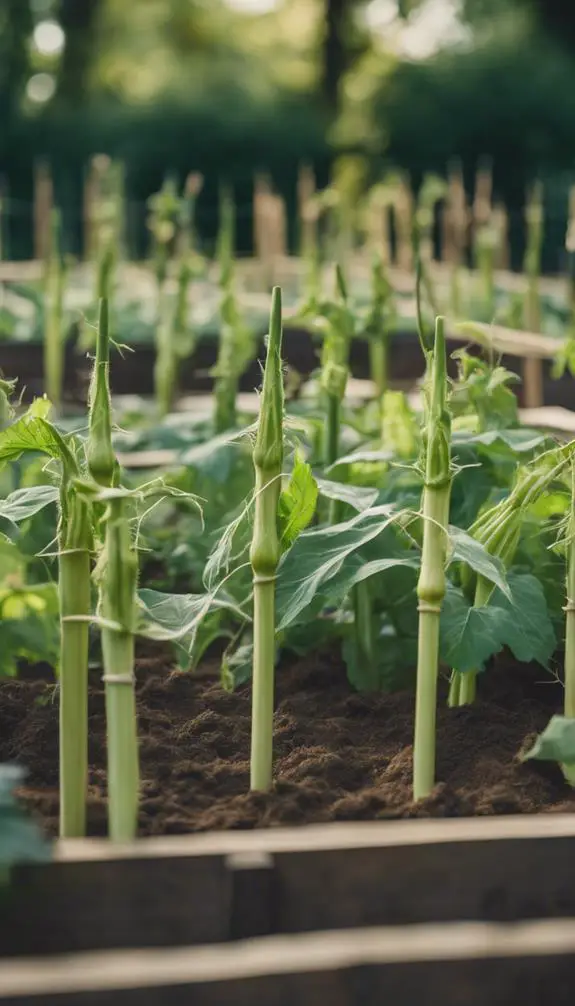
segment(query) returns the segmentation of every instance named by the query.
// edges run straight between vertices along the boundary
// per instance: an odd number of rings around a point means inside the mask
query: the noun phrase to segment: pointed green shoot
[[[94,481],[103,486],[112,486],[115,480],[118,466],[112,443],[112,413],[109,383],[109,356],[110,348],[108,298],[100,298],[96,354],[89,392],[89,432],[86,450],[89,471]]]

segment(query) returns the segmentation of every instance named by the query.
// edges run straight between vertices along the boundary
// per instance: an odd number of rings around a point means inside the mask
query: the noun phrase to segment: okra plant
[[[75,481],[87,473],[81,444],[76,438],[63,436],[47,418],[50,406],[47,400],[38,400],[17,420],[0,432],[0,468],[27,453],[44,453],[56,463],[57,495],[59,510],[58,533],[58,585],[60,608],[60,833],[62,837],[80,837],[85,834],[86,814],[87,760],[88,631],[88,620],[91,613],[91,555],[93,547],[93,528],[91,504],[77,492]],[[51,501],[44,496],[37,509]]]
[[[277,287],[273,289],[267,352],[256,437],[253,453],[255,473],[255,508],[253,534],[250,552],[250,560],[253,572],[254,613],[253,618],[253,661],[251,767],[251,788],[255,790],[269,790],[272,781],[274,677],[276,652],[275,611],[275,583],[280,556],[280,542],[278,532],[278,505],[280,496],[283,459],[283,382],[281,357],[282,323],[281,291]]]
[[[416,800],[428,796],[435,783],[435,732],[439,659],[439,637],[441,609],[446,589],[446,564],[452,471],[450,451],[450,416],[447,405],[447,382],[444,320],[440,316],[436,320],[435,336],[432,354],[427,417],[424,440],[425,469],[422,514],[423,518],[423,544],[420,574],[417,587],[419,622],[414,746],[413,757],[413,793]]]

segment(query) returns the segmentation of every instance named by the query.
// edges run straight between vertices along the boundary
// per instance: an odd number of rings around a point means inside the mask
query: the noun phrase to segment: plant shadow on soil
[[[479,679],[479,699],[473,708],[446,709],[444,688],[438,710],[437,755],[437,786],[429,798],[414,805],[411,799],[412,742],[414,698],[412,692],[364,695],[351,691],[339,656],[325,653],[288,663],[277,671],[276,691],[274,788],[270,794],[249,793],[250,692],[247,686],[230,695],[213,675],[196,676],[172,671],[165,654],[142,656],[138,663],[138,707],[141,767],[140,835],[151,835],[336,821],[418,817],[443,817],[544,812],[575,812],[575,796],[554,764],[522,763],[518,756],[561,707],[563,687],[542,670],[502,661]],[[20,799],[39,817],[47,833],[56,835],[58,822],[58,703],[49,674],[28,673],[22,679],[0,682],[0,761],[17,761],[29,771]],[[89,834],[106,834],[105,716],[103,687],[95,677],[90,690],[90,723]]]

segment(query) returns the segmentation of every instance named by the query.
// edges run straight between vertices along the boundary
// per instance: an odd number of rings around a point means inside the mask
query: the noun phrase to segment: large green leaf
[[[33,487],[17,489],[5,499],[0,501],[0,517],[14,524],[21,522],[33,516],[49,505],[57,501],[59,496],[59,491],[57,487],[50,485],[41,485]]]
[[[504,564],[499,558],[490,554],[480,542],[459,528],[449,527],[449,538],[451,549],[449,559],[450,563],[457,561],[466,563],[473,571],[498,587],[505,596],[510,597],[510,592],[507,582]]]
[[[496,591],[492,602],[506,612],[503,644],[509,647],[518,661],[527,662],[534,660],[546,668],[556,648],[557,642],[554,629],[549,614],[543,586],[536,577],[530,574],[511,573],[507,578],[511,595],[509,599]]]
[[[570,766],[575,766],[575,720],[564,716],[554,715],[544,731],[538,736],[532,748],[523,756],[524,760],[535,760],[552,761]]]
[[[346,565],[358,550],[375,538],[395,519],[396,512],[392,504],[367,509],[344,523],[303,532],[289,551],[283,556],[279,566],[276,594],[277,630],[281,631],[294,622],[307,610],[307,617],[321,609],[327,595],[344,595],[355,578],[361,576],[357,562]],[[389,565],[407,561],[386,558],[382,561]]]
[[[318,478],[316,481],[320,494],[328,499],[337,500],[345,503],[352,507],[355,511],[360,512],[367,509],[373,505],[379,494],[379,490],[375,488],[354,485]]]
[[[454,669],[464,672],[482,669],[488,659],[506,646],[510,648],[517,660],[524,662],[536,661],[546,667],[556,647],[556,639],[542,587],[531,574],[510,574],[509,579],[510,598],[497,591],[487,606],[478,607],[470,606],[461,589],[448,585],[441,615],[441,656]]]
[[[548,435],[535,430],[523,427],[518,428],[491,430],[476,434],[460,433],[454,433],[452,440],[454,450],[460,445],[475,445],[484,447],[503,446],[517,453],[529,453],[536,450],[549,441]]]
[[[44,418],[43,413],[50,406],[47,402],[45,410],[43,400],[39,400],[18,420],[0,432],[0,469],[4,464],[17,460],[23,453],[32,452],[43,453],[62,462],[70,469],[74,468],[73,456],[66,441],[60,432],[49,422]]]
[[[50,583],[34,586],[26,586],[19,588],[0,587],[0,676],[16,676],[19,663],[23,661],[30,665],[45,663],[57,670],[59,651],[58,597],[56,584]]]
[[[501,610],[491,606],[479,607],[470,606],[461,590],[449,584],[441,611],[440,632],[440,651],[442,660],[450,667],[461,672],[482,670],[487,660],[502,649],[501,634]]]
[[[310,523],[315,513],[318,493],[318,486],[310,466],[300,453],[296,451],[293,468],[288,485],[281,493],[278,506],[281,531],[282,548],[286,548],[293,544],[297,538]]]
[[[333,471],[341,466],[357,464],[357,463],[366,464],[377,464],[388,463],[396,458],[395,454],[388,450],[374,450],[364,449],[350,453],[339,458],[331,465],[328,471]]]
[[[236,618],[247,621],[248,617],[233,601],[224,595],[216,596],[210,593],[194,595],[190,594],[170,594],[148,589],[141,589],[138,593],[140,618],[138,628],[138,634],[157,640],[178,642],[191,653],[200,625],[211,610],[218,609],[226,609],[233,613]]]

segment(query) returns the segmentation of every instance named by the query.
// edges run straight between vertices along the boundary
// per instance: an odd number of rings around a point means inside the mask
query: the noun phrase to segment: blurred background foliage
[[[145,239],[145,201],[171,169],[183,180],[188,171],[199,170],[206,178],[199,205],[198,227],[208,243],[215,233],[218,182],[223,176],[235,184],[240,213],[238,243],[247,252],[251,239],[251,200],[254,172],[268,172],[291,209],[295,205],[298,166],[313,163],[320,186],[326,183],[337,160],[353,157],[367,180],[378,180],[391,167],[409,171],[416,185],[426,171],[442,172],[454,157],[460,157],[471,188],[477,164],[485,154],[493,161],[495,192],[519,218],[526,184],[537,175],[548,181],[550,247],[563,244],[566,193],[575,164],[575,5],[563,0],[220,0],[0,0],[0,179],[11,204],[9,246],[16,257],[30,256],[28,221],[32,212],[33,172],[39,158],[49,161],[72,252],[80,242],[83,178],[90,155],[103,152],[125,161],[129,237],[134,249]]]

